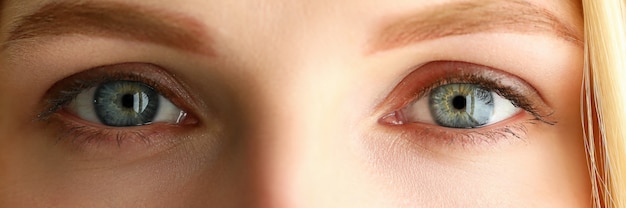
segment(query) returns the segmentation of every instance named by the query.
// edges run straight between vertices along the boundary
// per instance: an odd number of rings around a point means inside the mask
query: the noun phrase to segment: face
[[[582,16],[579,2],[564,0],[475,0],[394,0],[296,1],[144,0],[28,1],[8,0],[1,6],[0,101],[0,207],[10,207],[362,207],[589,207],[591,192],[582,135],[579,105],[582,63]]]

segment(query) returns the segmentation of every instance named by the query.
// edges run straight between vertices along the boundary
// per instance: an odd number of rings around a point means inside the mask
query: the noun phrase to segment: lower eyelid
[[[121,151],[131,154],[137,154],[135,152],[151,152],[169,145],[179,143],[182,137],[192,129],[197,127],[198,124],[193,121],[185,121],[192,123],[184,126],[161,123],[145,126],[141,126],[126,128],[117,128],[101,126],[96,124],[86,122],[68,112],[58,112],[50,118],[47,123],[47,129],[53,130],[58,143],[72,143],[67,146],[90,154],[97,154],[101,153],[106,155]]]
[[[442,127],[435,124],[422,123],[388,124],[380,125],[381,131],[392,138],[396,138],[408,144],[407,148],[411,148],[416,150],[434,152],[440,152],[442,155],[470,153],[481,153],[506,149],[506,146],[524,144],[528,142],[527,134],[529,128],[542,122],[529,112],[521,110],[516,114],[504,120],[494,124],[477,128],[463,129]]]
[[[535,124],[527,113],[522,112],[520,116],[516,121],[502,125],[472,129],[452,129],[433,125],[423,124],[414,124],[391,126],[386,129],[388,135],[392,135],[408,144],[418,146],[422,149],[437,152],[442,152],[442,154],[450,154],[448,151],[461,152],[470,152],[477,153],[496,150],[502,148],[506,149],[506,145],[513,145],[521,142],[525,144],[528,140],[527,135],[529,125]]]

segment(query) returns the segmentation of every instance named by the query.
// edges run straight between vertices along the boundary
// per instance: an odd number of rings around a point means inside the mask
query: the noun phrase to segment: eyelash
[[[183,87],[160,67],[148,64],[132,63],[120,64],[97,67],[68,77],[56,83],[46,94],[46,104],[43,112],[38,115],[38,120],[48,121],[52,120],[62,125],[57,128],[62,130],[58,137],[59,142],[70,137],[72,142],[88,143],[113,142],[120,146],[122,142],[131,142],[140,141],[146,144],[150,144],[154,139],[160,135],[165,134],[167,130],[175,131],[181,129],[177,127],[197,126],[200,120],[193,117],[194,113],[190,111],[184,101],[188,101],[190,96],[182,89]],[[103,126],[95,127],[96,124],[90,124],[65,111],[64,108],[81,93],[88,89],[110,81],[118,81],[120,80],[141,82],[152,87],[165,97],[169,99],[178,107],[182,109],[189,115],[180,124],[154,124],[143,126],[120,128],[109,127]]]
[[[438,142],[442,142],[450,144],[473,145],[480,143],[492,143],[504,137],[511,137],[523,140],[527,132],[526,124],[534,124],[538,121],[553,126],[556,122],[547,120],[552,112],[542,99],[538,92],[527,83],[513,75],[484,66],[462,62],[435,61],[423,65],[405,77],[389,95],[383,103],[391,104],[391,107],[384,110],[385,114],[379,118],[379,123],[401,132],[401,136],[410,141],[416,140],[416,138],[437,138]],[[402,109],[414,102],[429,95],[435,88],[452,83],[476,84],[503,97],[512,102],[514,106],[523,109],[527,113],[531,114],[534,118],[525,121],[506,125],[502,127],[499,123],[473,129],[457,129],[418,123],[398,124],[387,122],[390,116],[397,116]],[[501,123],[522,116],[519,114],[501,121]]]

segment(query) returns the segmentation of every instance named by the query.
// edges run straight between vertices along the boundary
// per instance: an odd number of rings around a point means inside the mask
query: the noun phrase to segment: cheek
[[[145,159],[150,161],[126,161],[122,158],[81,157],[75,152],[70,151],[65,147],[66,143],[55,143],[53,138],[47,137],[45,132],[37,132],[33,129],[22,131],[2,131],[0,143],[0,167],[11,167],[0,169],[0,207],[45,207],[57,204],[72,207],[91,207],[105,205],[115,207],[185,207],[210,204],[220,207],[247,207],[241,204],[248,202],[239,196],[250,188],[249,177],[243,175],[245,168],[240,157],[206,154],[213,148],[197,143],[180,146],[166,153]],[[15,138],[5,136],[20,133]]]
[[[49,144],[50,138],[34,133],[32,128],[21,128],[17,125],[3,125],[4,129],[0,129],[0,207],[35,207],[43,205],[36,205],[50,190],[45,190],[55,181],[57,176],[50,174],[59,157],[49,151],[53,144]]]
[[[529,136],[532,139],[529,145],[534,151],[527,154],[527,157],[533,159],[535,163],[526,163],[525,166],[530,170],[534,171],[543,184],[541,195],[548,201],[556,199],[566,199],[560,202],[567,202],[572,203],[565,207],[574,207],[587,205],[591,199],[591,181],[587,164],[587,157],[581,126],[580,118],[577,107],[575,111],[568,114],[563,118],[559,118],[559,122],[553,126],[541,126],[541,128],[533,129]]]
[[[374,154],[370,168],[378,173],[372,181],[380,186],[387,199],[393,199],[394,207],[414,207],[418,205],[428,207],[526,207],[541,204],[549,204],[568,207],[575,207],[588,204],[590,195],[589,178],[587,174],[584,146],[580,134],[572,133],[578,131],[563,131],[573,126],[550,126],[540,124],[529,125],[527,139],[509,142],[510,144],[473,152],[443,151],[424,148],[406,141],[374,139],[371,144],[365,144],[368,154]]]

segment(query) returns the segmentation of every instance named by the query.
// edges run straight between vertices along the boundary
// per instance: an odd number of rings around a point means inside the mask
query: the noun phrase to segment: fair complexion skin
[[[591,193],[580,124],[579,99],[582,63],[582,18],[579,4],[564,0],[540,1],[456,1],[376,0],[314,1],[190,0],[172,1],[152,0],[130,1],[98,0],[53,4],[47,0],[8,1],[2,4],[1,28],[0,75],[0,207],[590,207]],[[73,102],[85,91],[73,82],[98,84],[97,76],[110,78],[147,83],[187,114],[184,118],[131,127],[110,127],[83,115]],[[494,122],[474,128],[449,128],[433,122],[428,102],[414,102],[428,95],[446,76],[448,82],[478,84],[520,108]],[[504,111],[505,105],[495,107],[493,111]],[[72,96],[60,96],[73,90]]]

